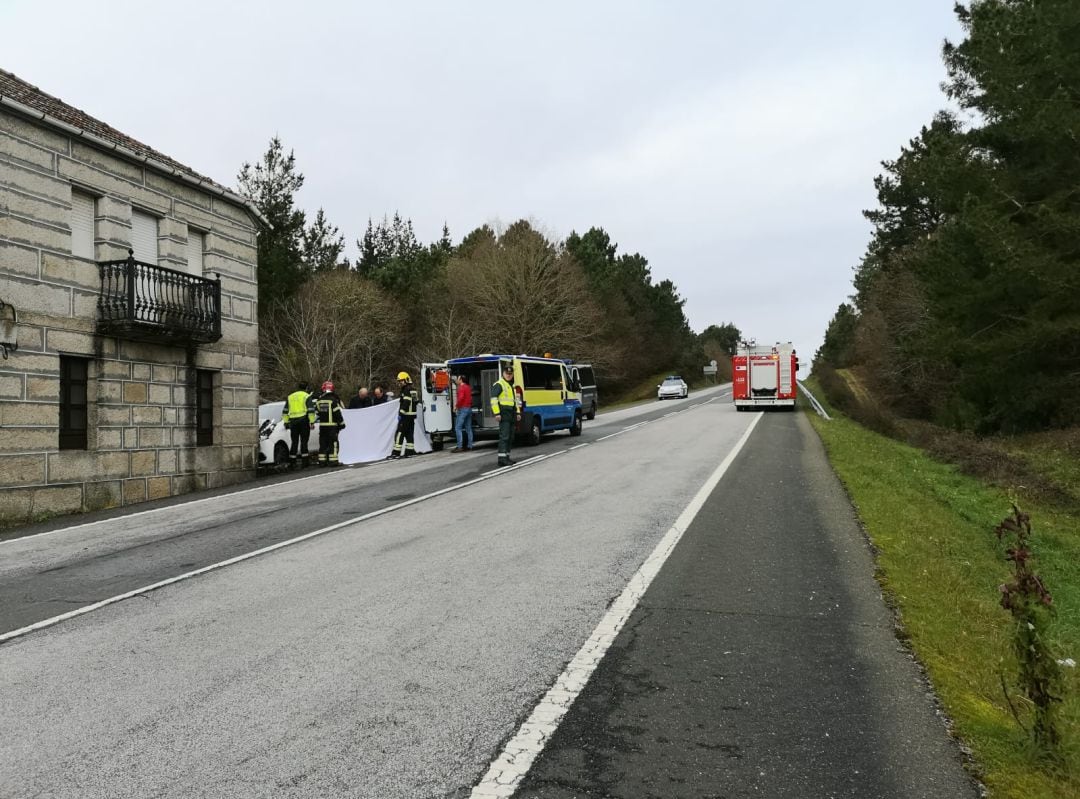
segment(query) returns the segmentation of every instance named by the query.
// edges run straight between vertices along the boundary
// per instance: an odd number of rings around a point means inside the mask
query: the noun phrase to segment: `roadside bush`
[[[1012,515],[1004,519],[995,529],[998,540],[1006,544],[1005,557],[1013,566],[1013,581],[1000,585],[1001,607],[1010,612],[1014,620],[1012,644],[1018,667],[1016,684],[1020,689],[1033,717],[1030,733],[1041,754],[1051,758],[1057,758],[1061,736],[1055,715],[1057,706],[1062,702],[1063,681],[1060,667],[1054,657],[1047,642],[1047,627],[1054,610],[1052,597],[1042,579],[1034,570],[1032,561],[1030,516],[1014,506]],[[1009,694],[1003,674],[1002,682],[1008,704],[1018,724],[1027,732],[1020,713]]]

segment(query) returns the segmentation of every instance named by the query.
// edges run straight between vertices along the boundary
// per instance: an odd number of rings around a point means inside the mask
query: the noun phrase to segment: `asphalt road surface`
[[[975,797],[915,667],[892,636],[892,619],[878,595],[865,542],[811,432],[799,414],[737,414],[722,390],[672,402],[600,416],[578,440],[560,436],[517,454],[537,457],[509,470],[493,470],[494,453],[442,454],[282,481],[73,526],[30,530],[34,534],[0,543],[0,715],[0,797],[461,797],[490,795],[612,797]],[[591,675],[522,778],[494,790],[484,781],[550,688],[567,685],[565,671],[594,640],[607,640]],[[659,570],[617,634],[596,636],[650,562]],[[698,493],[742,440],[745,444],[711,492]],[[48,620],[103,600],[105,605],[55,623]],[[683,531],[677,522],[696,501],[701,509]],[[201,569],[209,570],[154,590],[138,590]],[[254,557],[244,555],[310,535]]]

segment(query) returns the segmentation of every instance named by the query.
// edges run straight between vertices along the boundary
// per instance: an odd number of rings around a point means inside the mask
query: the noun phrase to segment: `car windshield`
[[[666,378],[663,385],[672,386],[680,385],[682,381],[678,378]]]
[[[280,417],[282,409],[283,403],[279,402],[275,403],[270,403],[259,405],[259,420],[274,419]]]

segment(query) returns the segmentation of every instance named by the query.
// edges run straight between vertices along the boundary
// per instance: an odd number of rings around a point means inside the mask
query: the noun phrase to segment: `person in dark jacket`
[[[334,385],[331,381],[327,381],[322,384],[322,391],[315,400],[316,418],[319,424],[319,466],[339,466],[339,431],[346,427],[343,415],[343,407],[340,399],[334,391]]]
[[[415,421],[419,403],[418,393],[413,386],[411,378],[407,372],[398,372],[398,378],[400,389],[398,426],[391,458],[409,457],[415,455],[414,438]]]
[[[376,385],[373,391],[373,405],[380,405],[385,403],[389,400],[382,385]]]
[[[367,387],[360,387],[356,396],[351,399],[348,408],[350,410],[362,408],[372,407],[373,403],[373,399],[370,395]]]

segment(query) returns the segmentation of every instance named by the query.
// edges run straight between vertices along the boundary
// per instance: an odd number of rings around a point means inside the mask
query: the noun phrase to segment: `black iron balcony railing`
[[[221,339],[221,280],[210,280],[155,265],[136,261],[131,253],[126,260],[99,262],[101,285],[98,328],[103,332],[139,339],[191,343],[209,343]]]

